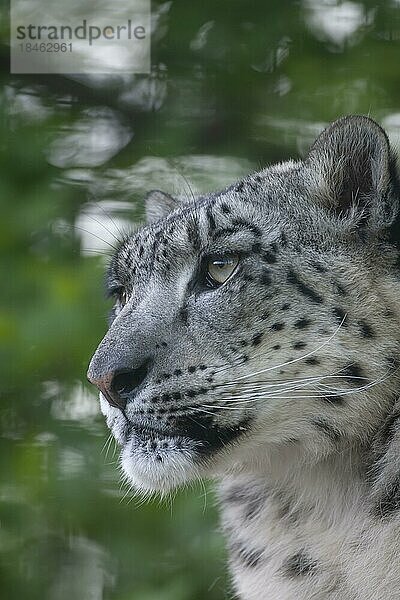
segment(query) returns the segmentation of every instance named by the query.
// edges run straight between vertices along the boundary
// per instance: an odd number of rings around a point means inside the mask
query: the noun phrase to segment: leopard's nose
[[[92,373],[90,367],[87,374],[88,380],[98,388],[110,405],[123,410],[127,402],[127,397],[130,393],[134,393],[136,389],[141,385],[147,376],[149,361],[145,360],[139,368],[133,369],[120,369],[108,372],[99,376]]]
[[[87,376],[89,381],[97,387],[111,406],[122,409],[124,409],[126,405],[126,400],[120,396],[115,388],[114,383],[115,373],[113,372],[107,373],[100,377],[92,377],[89,370]]]

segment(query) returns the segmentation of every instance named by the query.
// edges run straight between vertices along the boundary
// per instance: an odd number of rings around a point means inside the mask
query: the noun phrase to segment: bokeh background
[[[116,452],[99,412],[95,393],[85,381],[89,357],[105,330],[108,305],[103,293],[104,263],[117,238],[131,224],[142,220],[144,193],[153,187],[185,195],[217,188],[266,163],[304,155],[311,141],[326,123],[347,112],[370,114],[386,127],[394,144],[400,142],[400,0],[363,1],[309,0],[204,0],[197,2],[174,0],[153,3],[152,74],[125,76],[9,76],[7,10],[0,22],[1,117],[0,122],[0,244],[1,248],[0,373],[0,597],[5,600],[103,600],[221,600],[233,597],[226,574],[224,548],[211,487],[197,486],[177,494],[173,502],[140,504],[119,481]]]

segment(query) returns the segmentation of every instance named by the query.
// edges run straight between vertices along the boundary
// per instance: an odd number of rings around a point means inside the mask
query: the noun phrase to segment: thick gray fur
[[[230,551],[230,565],[234,589],[242,600],[394,600],[400,598],[400,406],[399,394],[400,332],[399,190],[393,155],[384,131],[368,117],[352,116],[337,120],[318,137],[305,160],[285,162],[256,172],[220,192],[178,203],[161,192],[150,193],[147,212],[152,223],[122,241],[109,269],[108,284],[116,294],[127,293],[124,306],[117,300],[111,325],[92,360],[88,374],[95,379],[107,373],[131,368],[143,374],[138,387],[119,390],[127,405],[123,410],[110,406],[101,394],[101,408],[116,439],[121,445],[121,466],[127,480],[139,493],[164,492],[201,476],[218,481],[222,520]],[[209,256],[239,255],[239,265],[226,283],[216,288],[207,287],[205,272]]]

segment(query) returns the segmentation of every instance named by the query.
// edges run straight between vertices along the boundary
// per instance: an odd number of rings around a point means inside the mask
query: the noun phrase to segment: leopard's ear
[[[319,135],[310,150],[306,163],[310,167],[317,201],[341,216],[352,214],[360,225],[370,224],[374,228],[389,227],[393,222],[398,210],[398,192],[395,159],[391,152],[387,135],[377,123],[368,117],[355,115],[341,118],[333,123]]]
[[[146,220],[148,225],[164,218],[179,206],[179,201],[170,195],[159,190],[151,190],[146,196],[145,200]]]

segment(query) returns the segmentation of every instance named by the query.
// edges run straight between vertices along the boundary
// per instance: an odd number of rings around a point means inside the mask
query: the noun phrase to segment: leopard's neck
[[[243,600],[282,600],[318,598],[326,600],[339,600],[344,598],[377,600],[398,598],[398,589],[393,582],[399,579],[400,553],[400,526],[397,520],[388,528],[387,519],[376,511],[379,505],[368,459],[371,448],[352,449],[346,453],[338,452],[312,464],[303,461],[297,448],[293,446],[269,459],[268,470],[254,469],[252,474],[233,475],[223,478],[220,483],[220,493],[223,525],[228,541],[231,569],[237,590]]]

